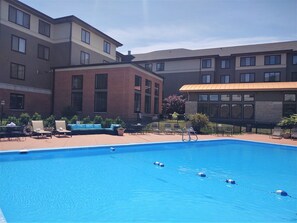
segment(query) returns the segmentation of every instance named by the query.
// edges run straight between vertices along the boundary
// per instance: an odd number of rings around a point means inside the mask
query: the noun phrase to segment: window
[[[152,64],[151,63],[147,63],[146,65],[145,63],[145,69],[151,71],[152,71]]]
[[[25,66],[23,65],[18,64],[14,63],[11,63],[10,70],[10,78],[13,79],[25,80]]]
[[[212,118],[217,118],[219,113],[219,104],[212,103],[210,104],[209,105],[209,117]]]
[[[202,83],[210,83],[211,81],[211,77],[208,73],[207,75],[202,75]]]
[[[82,92],[72,92],[71,105],[74,109],[76,111],[80,111],[78,112],[82,111]]]
[[[165,68],[164,63],[157,63],[156,66],[156,71],[164,71],[165,70],[164,66]]]
[[[290,117],[292,115],[297,113],[296,107],[296,103],[284,103],[283,106],[283,116],[286,117]]]
[[[151,96],[149,95],[145,95],[145,113],[151,113]]]
[[[104,52],[110,54],[111,50],[111,46],[109,42],[105,41],[104,42]]]
[[[152,82],[149,80],[145,80],[145,113],[151,113],[151,94]]]
[[[9,15],[8,19],[9,21],[24,27],[29,29],[30,27],[30,15],[22,11],[11,6],[9,6]]]
[[[141,110],[141,94],[137,92],[135,92],[134,95],[134,112],[135,112],[139,113]]]
[[[107,93],[108,87],[108,74],[96,74],[95,79],[95,87],[94,106],[94,112],[107,112],[107,104],[108,98],[107,100],[108,95],[108,91]]]
[[[230,95],[224,94],[222,94],[221,97],[221,101],[230,101]]]
[[[141,77],[136,75],[135,77],[135,81],[134,90],[141,91],[142,82],[142,78]]]
[[[222,75],[220,78],[220,82],[223,83],[230,83],[230,75]]]
[[[108,75],[106,74],[96,74],[95,79],[95,89],[106,90],[107,90],[108,80]]]
[[[240,104],[232,104],[231,109],[231,118],[234,119],[241,119],[242,117],[242,105]]]
[[[22,53],[26,53],[26,40],[22,38],[12,35],[11,38],[11,49],[14,51]]]
[[[42,45],[38,44],[38,58],[46,60],[49,60],[50,52],[50,48],[47,47]]]
[[[81,75],[74,75],[76,76],[72,76],[72,90],[71,105],[75,110],[76,111],[82,111],[82,107],[83,91],[82,93],[83,87],[83,76]]]
[[[274,65],[281,64],[281,56],[279,55],[268,55],[270,56],[265,56],[265,65]]]
[[[295,102],[296,100],[296,94],[285,94],[284,97],[284,101],[287,102]]]
[[[211,68],[212,65],[211,60],[212,59],[202,59],[202,68]]]
[[[75,90],[82,90],[83,88],[83,76],[81,75],[76,75],[72,77],[72,89]]]
[[[11,93],[10,96],[10,107],[8,108],[13,109],[24,109],[24,100],[25,96],[22,94],[17,94]]]
[[[198,110],[197,108],[198,113],[207,114],[208,114],[208,104],[206,103],[201,103],[199,104],[198,105]]]
[[[264,81],[267,82],[276,82],[280,81],[280,72],[267,72],[265,73],[264,74]]]
[[[244,94],[244,101],[254,101],[254,95],[252,94]]]
[[[248,66],[255,66],[255,59],[256,61],[255,57],[241,57],[240,60],[240,65],[241,67]]]
[[[252,104],[244,104],[243,107],[243,118],[249,120],[254,118],[254,105]]]
[[[39,20],[39,33],[48,37],[50,37],[50,24],[45,22],[41,20]]]
[[[81,31],[81,41],[86,43],[89,44],[90,44],[90,32],[87,31],[83,29]]]
[[[200,101],[208,101],[208,95],[204,94],[199,94],[198,99]]]
[[[214,95],[209,95],[209,100],[212,101],[218,101],[219,100],[219,96],[216,94]]]
[[[230,60],[226,59],[225,60],[221,60],[221,67],[222,69],[226,69],[230,68]]]
[[[90,55],[88,53],[81,51],[80,56],[80,63],[83,64],[89,64],[90,62]]]
[[[141,94],[142,82],[142,78],[139,76],[135,75],[134,93],[134,112],[138,112],[137,113],[141,112]]]
[[[225,119],[229,118],[230,111],[230,107],[229,104],[221,104],[220,106],[219,117]]]
[[[155,96],[159,96],[160,90],[160,85],[157,83],[155,83],[155,92],[154,90]]]
[[[145,93],[147,94],[151,94],[152,82],[149,80],[145,80]]]
[[[292,62],[293,65],[297,65],[297,54],[295,55],[293,55]]]
[[[241,101],[242,99],[242,98],[241,94],[233,94],[232,97],[232,101]]]
[[[95,99],[94,106],[94,111],[97,112],[107,112],[107,92],[95,92],[94,101]]]
[[[253,73],[244,73],[240,74],[240,82],[244,83],[249,82],[255,82],[255,74]]]

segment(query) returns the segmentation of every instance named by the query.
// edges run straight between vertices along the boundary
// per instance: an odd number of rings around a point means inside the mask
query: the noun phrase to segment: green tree
[[[201,129],[208,126],[209,124],[209,120],[208,116],[204,115],[206,114],[199,113],[195,113],[197,114],[189,115],[189,119],[191,123],[194,130],[198,132],[201,132]]]

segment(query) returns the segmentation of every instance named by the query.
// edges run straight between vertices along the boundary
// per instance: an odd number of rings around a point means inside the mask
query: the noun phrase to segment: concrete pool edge
[[[14,150],[0,151],[0,154],[5,154],[16,153],[23,154],[35,152],[43,152],[64,151],[74,150],[93,149],[102,149],[110,147],[110,148],[117,147],[135,146],[140,145],[153,145],[164,144],[185,143],[195,143],[211,141],[237,141],[255,143],[262,144],[275,145],[284,147],[288,147],[293,150],[297,150],[297,146],[293,145],[285,144],[281,144],[269,142],[264,142],[260,141],[234,138],[220,138],[216,139],[204,139],[196,141],[185,142],[181,141],[174,141],[152,142],[131,143],[123,144],[115,144],[93,145],[82,146],[64,147],[60,147],[42,148],[26,149]]]

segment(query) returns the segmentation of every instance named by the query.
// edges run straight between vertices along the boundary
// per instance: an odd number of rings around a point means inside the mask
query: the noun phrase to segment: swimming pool
[[[74,149],[29,152],[25,154],[13,153],[0,153],[0,206],[7,222],[26,221],[47,222],[51,221],[60,222],[84,222],[91,221],[114,222],[150,221],[160,222],[164,221],[171,222],[240,221],[297,221],[297,147],[275,145],[235,140],[213,140],[188,143],[169,143]],[[290,196],[281,196],[274,193],[278,188],[287,191]],[[229,184],[224,181],[230,178],[234,179],[236,184]],[[204,172],[207,177],[198,177],[197,172]],[[154,165],[155,161],[163,162],[165,166]]]

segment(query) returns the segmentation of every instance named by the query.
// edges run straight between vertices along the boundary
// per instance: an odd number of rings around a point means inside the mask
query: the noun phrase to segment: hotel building
[[[135,54],[134,62],[164,77],[164,97],[174,94],[184,94],[188,100],[186,103],[186,113],[189,114],[199,112],[207,114],[212,121],[222,122],[236,124],[275,124],[284,116],[288,116],[297,112],[297,105],[296,101],[297,93],[297,41],[292,41],[288,42],[283,42],[242,46],[216,48],[214,49],[192,50],[183,49],[165,50],[142,54]]]

